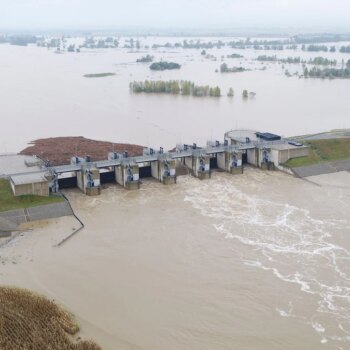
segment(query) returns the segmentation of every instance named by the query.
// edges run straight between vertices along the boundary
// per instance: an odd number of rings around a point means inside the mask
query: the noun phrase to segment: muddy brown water
[[[101,197],[89,198],[77,191],[67,192],[77,213],[86,225],[85,229],[60,248],[52,247],[56,242],[77,227],[77,223],[69,217],[38,226],[0,250],[0,283],[24,286],[43,293],[56,300],[75,314],[82,327],[83,336],[91,337],[106,349],[206,349],[210,350],[239,349],[348,349],[350,345],[350,239],[350,199],[349,172],[312,177],[308,182],[277,172],[268,173],[248,168],[242,176],[234,176],[224,173],[214,173],[212,179],[202,182],[189,176],[180,176],[177,185],[166,187],[151,179],[145,180],[140,191],[130,192],[113,185],[103,191]]]
[[[132,50],[122,48],[107,50],[84,50],[80,53],[55,54],[53,50],[34,46],[22,47],[3,44],[0,48],[1,65],[0,104],[0,153],[22,150],[30,140],[58,136],[83,136],[94,139],[137,144],[158,148],[172,149],[179,142],[204,145],[208,139],[221,140],[226,131],[235,128],[250,128],[277,133],[288,136],[325,131],[338,128],[349,128],[350,100],[349,79],[328,80],[289,78],[285,77],[282,65],[277,63],[261,63],[253,60],[260,55],[276,55],[280,58],[301,56],[305,59],[321,56],[337,60],[339,65],[350,58],[348,54],[334,53],[313,53],[289,50],[280,51],[238,50],[227,47],[220,49],[208,49],[207,53],[216,57],[217,61],[206,60],[199,50],[185,49]],[[176,80],[191,80],[200,85],[220,86],[223,96],[220,98],[197,98],[182,96],[130,94],[129,83],[135,80],[142,81],[146,79]],[[183,65],[180,70],[154,72],[149,69],[149,64],[137,64],[136,60],[148,53],[160,60],[174,61]],[[147,45],[181,42],[186,38],[149,37],[140,39],[142,46]],[[242,73],[215,73],[223,61],[230,66],[242,66],[250,70]],[[112,72],[117,75],[111,77],[90,79],[83,77],[86,73]],[[254,99],[243,100],[241,96],[244,89],[257,93]],[[292,73],[303,70],[301,65],[284,65]],[[232,53],[244,55],[243,59],[220,59]],[[233,38],[201,38],[205,41],[220,39],[228,43]],[[231,86],[235,92],[234,99],[225,96]],[[71,38],[67,42],[81,42],[82,38]],[[337,48],[348,43],[335,43]],[[120,41],[124,46],[124,37]],[[266,71],[261,70],[265,65]]]

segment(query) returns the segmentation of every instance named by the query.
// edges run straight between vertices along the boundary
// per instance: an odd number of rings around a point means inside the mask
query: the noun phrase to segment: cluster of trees
[[[306,46],[303,43],[302,48],[303,51],[316,52],[320,52],[320,51],[324,52],[328,52],[328,47],[325,45],[314,45],[314,44]]]
[[[21,35],[9,36],[3,35],[1,36],[0,37],[0,44],[3,43],[10,43],[11,45],[26,46],[29,44],[34,44],[36,43],[41,39],[36,36],[28,35]]]
[[[119,44],[118,40],[111,37],[108,37],[104,39],[95,39],[92,37],[87,37],[84,42],[80,47],[91,49],[99,49],[112,48],[116,48],[120,45]]]
[[[257,57],[258,62],[259,61],[268,62],[277,62],[287,64],[300,64],[300,63],[304,64],[306,63],[315,65],[334,66],[338,63],[337,62],[336,60],[332,60],[322,57],[316,57],[307,61],[300,58],[302,57],[288,57],[284,59],[278,59],[276,55],[270,56],[265,55],[261,55]]]
[[[259,61],[268,62],[276,62],[292,64],[298,64],[306,62],[304,61],[299,57],[289,57],[282,59],[278,59],[276,55],[270,56],[265,55],[261,55],[257,57],[258,62]]]
[[[141,45],[139,40],[135,40],[132,38],[125,40],[124,46],[123,47],[125,48],[132,49],[136,48],[138,51],[141,47]]]
[[[298,45],[294,42],[302,43],[301,49],[304,51],[315,52],[336,52],[336,46],[317,45],[312,43],[319,43],[335,41],[339,41],[340,36],[331,36],[336,40],[325,40],[327,36],[322,37],[306,38],[296,36],[290,40],[257,40],[251,41],[249,37],[245,40],[233,41],[227,43],[228,46],[235,49],[247,49],[252,48],[255,50],[270,50],[281,51],[285,49],[290,50],[294,50],[298,49]],[[226,44],[220,40],[216,42],[203,42],[191,40],[190,41],[184,40],[183,43],[176,43],[174,44],[168,43],[160,45],[155,43],[151,48],[156,49],[161,47],[170,48],[179,48],[181,47],[187,49],[203,49],[220,48],[226,46]],[[340,52],[350,53],[350,46],[341,46]],[[205,54],[202,50],[202,54],[205,55]]]
[[[195,41],[191,40],[190,41],[184,40],[182,46],[185,49],[208,49],[213,48],[215,47],[219,49],[226,45],[220,40],[219,40],[216,42],[210,42],[212,41],[206,42],[200,42],[199,40]]]
[[[343,41],[350,41],[350,35],[342,34],[300,34],[302,35],[297,35],[293,37],[293,40],[297,43],[303,44],[316,43],[338,42]]]
[[[145,56],[141,57],[141,58],[136,60],[137,63],[147,63],[152,62],[154,57],[148,54]]]
[[[185,40],[181,43],[182,42],[177,42],[173,44],[172,44],[168,42],[164,44],[156,44],[152,45],[153,50],[154,49],[163,48],[175,48],[194,49],[203,49],[220,48],[226,45],[221,40],[214,42],[208,41],[210,42],[202,42],[199,40]]]
[[[130,88],[132,92],[137,93],[153,93],[172,94],[176,95],[180,94],[185,96],[189,95],[199,97],[209,96],[214,97],[221,97],[221,91],[218,86],[214,87],[204,86],[195,85],[192,81],[179,81],[175,80],[167,81],[151,81],[147,80],[143,82],[135,82],[130,83]]]
[[[159,71],[176,69],[180,69],[181,67],[181,65],[177,63],[173,62],[159,61],[161,62],[155,62],[150,65],[150,69],[153,70]]]
[[[322,65],[326,66],[330,65],[334,66],[338,63],[337,62],[336,60],[332,60],[322,57],[316,57],[314,58],[309,60],[308,62],[309,64],[318,65]]]
[[[227,54],[227,58],[243,58],[244,56],[243,55],[232,53],[234,54],[228,55]]]
[[[257,58],[258,61],[267,62],[277,62],[278,60],[276,55],[271,56],[263,55],[259,55]]]
[[[252,48],[255,50],[271,50],[280,51],[284,50],[284,46],[282,45],[263,45],[265,46],[259,45],[247,45],[243,43],[234,43],[236,44],[231,44],[231,48],[238,49],[247,49]],[[289,46],[288,47],[289,49]]]
[[[222,63],[220,66],[220,71],[221,73],[234,72],[244,72],[245,70],[245,68],[241,67],[235,67],[229,68],[226,63]]]
[[[320,78],[324,79],[327,78],[331,79],[340,78],[345,78],[349,79],[350,77],[350,64],[348,61],[349,65],[345,68],[341,69],[333,68],[327,68],[321,69],[314,67],[313,68],[309,70],[306,67],[304,71],[304,75],[307,79],[307,77],[316,78]]]
[[[76,48],[75,45],[69,45],[67,49],[67,52],[80,52],[80,48]]]
[[[242,40],[232,41],[227,44],[231,46],[234,45],[241,45],[252,46],[256,45],[267,46],[276,46],[289,44],[293,43],[288,39],[286,39],[280,40],[282,39],[266,40],[250,40],[252,39],[248,37],[244,40],[240,39]]]
[[[288,64],[298,64],[306,62],[299,57],[288,57],[284,59],[281,59],[277,60],[281,63]]]
[[[340,48],[340,52],[343,53],[350,53],[350,45],[348,46],[343,46]]]

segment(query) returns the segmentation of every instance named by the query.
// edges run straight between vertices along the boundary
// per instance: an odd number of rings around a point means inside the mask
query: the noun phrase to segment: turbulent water
[[[207,53],[216,57],[217,61],[206,59],[201,54],[201,50],[176,48],[143,49],[145,45],[181,42],[186,38],[149,37],[140,39],[142,47],[139,51],[124,48],[93,50],[84,50],[80,53],[55,54],[53,50],[34,46],[22,47],[0,44],[1,65],[0,106],[0,153],[20,150],[31,140],[45,137],[82,135],[90,138],[140,144],[157,148],[161,146],[171,148],[178,142],[205,144],[208,139],[223,139],[224,132],[233,128],[250,128],[273,132],[287,136],[324,131],[337,128],[349,128],[350,98],[349,80],[328,80],[288,78],[284,75],[284,68],[292,73],[303,70],[301,65],[283,65],[276,63],[261,63],[254,60],[260,55],[276,55],[280,58],[300,56],[307,60],[319,56],[338,60],[338,66],[350,59],[350,54],[332,53],[313,53],[290,50],[279,51],[239,50],[227,47],[220,49],[207,49]],[[219,98],[198,98],[179,96],[129,94],[129,82],[146,79],[179,80],[191,80],[200,85],[220,86],[223,96]],[[136,63],[137,59],[147,54],[153,55],[155,60],[168,60],[182,64],[181,70],[152,72],[147,64]],[[242,66],[250,70],[242,73],[215,73],[225,61],[229,67]],[[82,76],[86,74],[104,72],[116,73],[112,77],[89,79]],[[255,92],[257,97],[246,101],[241,98],[243,88]],[[225,57],[233,52],[243,55],[244,59],[230,59]],[[228,43],[233,38],[201,38],[202,41],[222,40]],[[231,86],[235,92],[235,97],[229,99],[226,95]],[[337,50],[348,43],[335,43]],[[83,40],[73,38],[67,44]],[[126,38],[120,38],[121,47]],[[266,65],[266,71],[259,70]]]
[[[332,340],[350,342],[350,251],[344,246],[337,244],[334,238],[338,239],[343,236],[348,239],[347,235],[350,234],[350,221],[346,217],[335,219],[327,218],[317,215],[313,215],[309,208],[301,208],[287,201],[282,202],[267,198],[260,198],[256,194],[243,192],[238,186],[233,186],[228,180],[214,184],[207,183],[206,186],[188,191],[186,199],[205,216],[216,219],[220,222],[214,225],[217,231],[223,234],[228,239],[235,239],[254,250],[254,256],[249,255],[242,260],[246,266],[254,267],[271,272],[277,278],[285,282],[296,284],[300,287],[300,291],[314,296],[317,302],[308,316],[302,316],[307,324],[311,324],[315,331],[320,334],[322,344]],[[283,317],[300,317],[301,315],[294,311],[294,305],[298,300],[290,300],[284,309],[276,307],[276,311]],[[337,328],[341,330],[342,335],[336,335],[332,332]],[[326,200],[326,205],[330,205],[331,201]],[[250,183],[245,184],[250,187]]]
[[[69,191],[68,195],[77,213],[86,225],[83,231],[59,248],[53,246],[78,226],[72,218],[62,219],[29,232],[6,248],[0,249],[0,283],[21,285],[44,293],[60,302],[77,316],[85,336],[92,337],[106,349],[196,349],[200,350],[249,349],[348,349],[350,345],[350,273],[349,269],[350,249],[350,199],[349,172],[312,177],[310,183],[278,172],[271,173],[248,168],[243,175],[235,176],[223,173],[214,173],[212,180],[202,181],[186,176],[180,177],[175,186],[164,186],[152,180],[145,180],[140,191],[129,192],[115,185],[103,190],[100,197],[89,198],[77,191]]]

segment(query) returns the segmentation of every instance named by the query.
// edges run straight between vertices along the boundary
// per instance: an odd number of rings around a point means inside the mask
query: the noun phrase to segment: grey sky
[[[345,29],[350,30],[350,0],[170,0],[29,0],[0,0],[0,27],[13,29],[60,28],[65,28],[123,26],[145,26],[157,28],[175,27],[180,28],[199,27],[203,28],[228,27],[235,28],[240,26],[251,27],[281,27],[302,28]]]

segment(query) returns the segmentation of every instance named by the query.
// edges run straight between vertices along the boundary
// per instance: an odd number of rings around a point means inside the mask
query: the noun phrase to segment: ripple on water
[[[253,248],[256,255],[255,259],[243,261],[245,265],[270,271],[280,280],[299,285],[302,292],[314,295],[317,299],[318,305],[314,311],[316,316],[306,321],[320,336],[320,343],[326,343],[329,339],[344,342],[349,342],[350,306],[350,252],[345,248],[331,242],[332,235],[349,230],[350,224],[348,220],[325,220],[313,217],[308,209],[302,208],[286,203],[281,203],[246,193],[242,190],[243,186],[239,186],[228,179],[220,178],[220,182],[216,180],[187,189],[185,199],[203,215],[215,219],[214,228],[228,239],[236,239],[242,243]],[[292,308],[289,304],[289,310],[275,309],[283,317],[292,317]],[[323,325],[317,321],[317,315],[327,316],[327,326]],[[334,328],[338,329],[340,334],[333,334]],[[302,318],[302,314],[294,316]],[[331,330],[327,332],[328,324]]]

